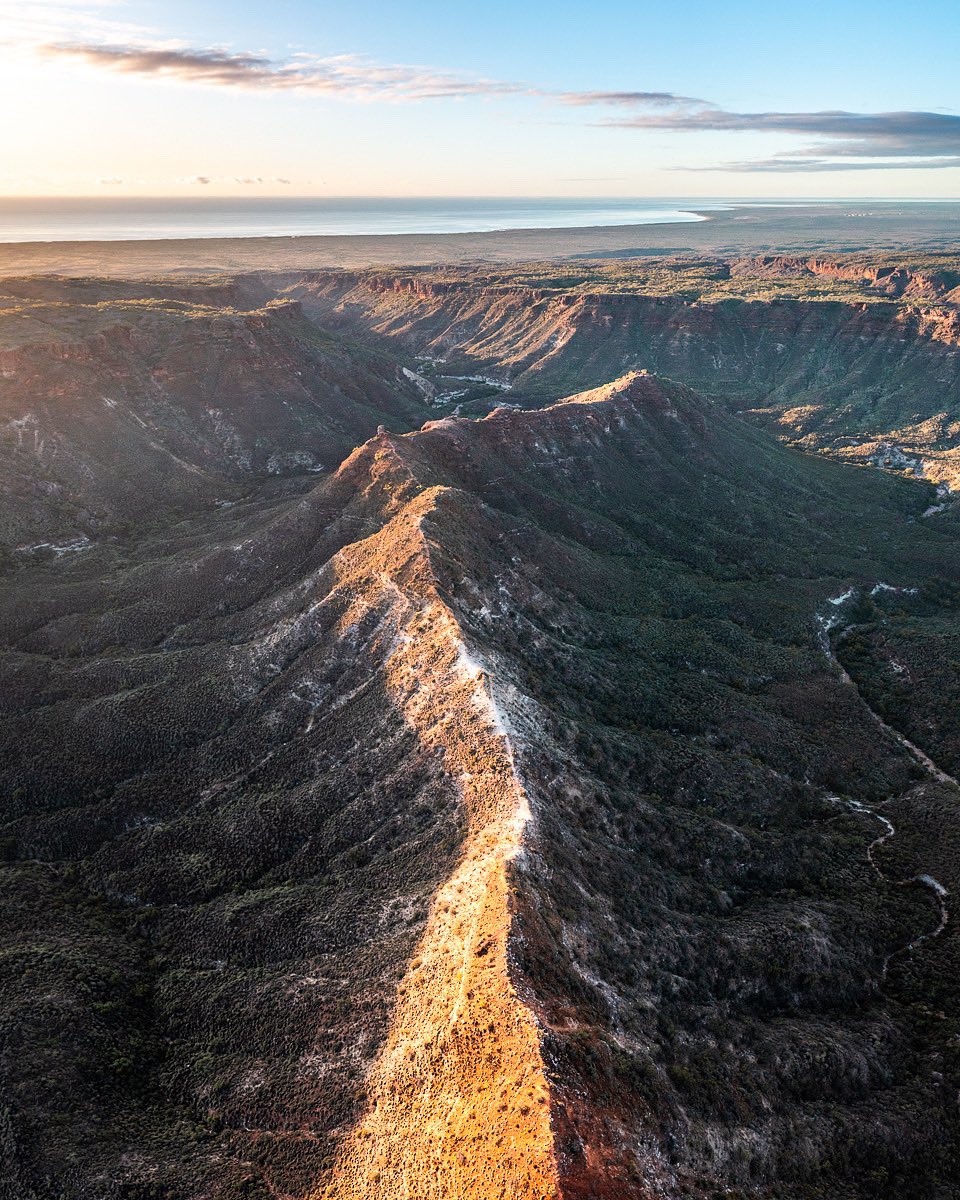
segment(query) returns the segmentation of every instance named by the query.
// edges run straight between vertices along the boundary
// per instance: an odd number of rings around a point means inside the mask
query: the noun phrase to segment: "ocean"
[[[683,202],[657,200],[524,198],[83,198],[0,198],[0,242],[34,242],[380,234],[478,232],[525,228],[563,228],[695,222],[704,219],[695,212],[725,207],[715,202],[691,201],[688,208]]]

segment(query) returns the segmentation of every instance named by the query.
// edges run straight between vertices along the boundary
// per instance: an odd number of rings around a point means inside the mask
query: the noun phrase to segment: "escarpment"
[[[225,289],[211,286],[211,292],[158,286],[132,297],[108,288],[108,299],[55,300],[44,294],[0,298],[0,487],[7,499],[0,525],[0,540],[6,549],[78,537],[102,537],[242,497],[262,479],[328,472],[386,419],[403,429],[419,423],[422,405],[395,365],[326,337],[302,315],[297,302],[271,300],[252,310],[218,306]],[[227,290],[231,299],[242,300],[245,292],[238,286]]]
[[[960,562],[952,502],[912,475],[850,467],[784,444],[726,397],[648,374],[636,350],[652,300],[565,294],[477,291],[457,280],[383,283],[385,333],[372,328],[370,289],[360,276],[347,297],[331,277],[332,315],[267,307],[251,280],[222,296],[243,313],[163,316],[115,322],[64,341],[64,405],[47,392],[48,411],[85,418],[65,442],[90,477],[76,493],[88,506],[109,481],[101,456],[119,420],[94,389],[127,364],[134,373],[123,401],[145,421],[154,402],[144,363],[174,371],[166,347],[208,347],[156,401],[176,427],[181,460],[209,469],[216,491],[110,537],[91,527],[83,549],[14,554],[0,589],[0,851],[0,1087],[0,1182],[17,1198],[163,1200],[648,1200],[652,1197],[873,1200],[920,1195],[955,1200],[959,932],[925,876],[953,895],[960,889],[955,768],[931,775],[891,730],[951,763],[957,742],[948,704],[957,673],[935,648],[956,623]],[[295,381],[310,362],[318,372],[355,366],[363,413],[308,382],[317,435],[349,442],[341,458],[270,473],[260,452],[310,418]],[[258,451],[236,492],[223,493],[222,461],[207,454],[197,406],[227,403],[242,365],[236,400]],[[744,325],[664,296],[661,335],[676,364],[702,360],[695,320],[723,325],[744,364]],[[792,371],[830,306],[736,306],[793,328]],[[430,407],[405,389],[403,368],[438,381]],[[841,597],[835,650],[826,657],[820,615]],[[900,319],[843,307],[851,330]],[[547,387],[567,369],[591,377],[588,391]],[[507,389],[506,345],[529,369]],[[837,371],[850,332],[822,342]],[[539,369],[544,391],[533,408],[518,403]],[[485,344],[496,382],[462,349]],[[143,493],[157,486],[152,459],[142,458]],[[876,846],[879,812],[898,835]]]
[[[411,277],[334,272],[288,285],[287,290],[301,299],[307,313],[321,324],[420,354],[435,377],[495,372],[511,384],[507,399],[527,405],[549,402],[557,396],[602,385],[629,369],[642,369],[677,379],[773,426],[786,437],[844,457],[874,460],[886,443],[898,447],[933,479],[957,480],[955,411],[960,398],[960,314],[947,270],[936,288],[920,273],[906,272],[902,288],[890,290],[895,273],[861,264],[835,264],[775,258],[708,265],[685,287],[680,263],[660,271],[653,282],[619,290],[584,266],[579,287],[536,287],[461,278],[432,280],[427,272]],[[800,296],[804,279],[848,281],[852,294]],[[710,294],[719,273],[733,291]],[[764,291],[785,283],[786,293]]]
[[[696,297],[475,285],[333,274],[315,281],[306,280],[289,290],[303,301],[306,311],[331,328],[366,328],[457,364],[466,361],[505,368],[518,395],[534,399],[565,386],[570,390],[604,384],[619,367],[633,366],[679,379],[711,393],[734,391],[742,396],[789,388],[836,385],[838,370],[868,374],[906,358],[902,371],[923,379],[925,359],[928,372],[947,370],[955,388],[960,325],[955,304],[905,304],[783,299],[731,299],[721,302],[699,302]]]

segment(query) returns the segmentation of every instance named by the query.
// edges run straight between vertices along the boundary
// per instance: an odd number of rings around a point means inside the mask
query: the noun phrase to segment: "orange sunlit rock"
[[[496,681],[467,653],[457,621],[435,587],[428,543],[420,526],[442,489],[432,489],[413,500],[377,535],[350,548],[338,561],[339,586],[354,588],[362,606],[380,590],[392,591],[398,623],[397,646],[387,664],[390,692],[424,745],[442,755],[446,772],[458,781],[469,823],[462,856],[454,873],[435,896],[424,937],[400,987],[390,1034],[369,1078],[366,1113],[344,1143],[330,1184],[316,1199],[464,1197],[542,1200],[559,1195],[549,1099],[535,1019],[514,990],[509,961],[511,901],[506,868],[519,851],[531,810],[513,759],[507,720],[495,697]]]

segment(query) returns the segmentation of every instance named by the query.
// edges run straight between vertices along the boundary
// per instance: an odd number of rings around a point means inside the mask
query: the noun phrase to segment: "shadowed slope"
[[[925,466],[931,479],[958,480],[960,441],[955,415],[960,388],[960,312],[955,291],[917,272],[900,271],[903,293],[844,294],[778,294],[769,281],[784,274],[813,278],[808,265],[773,259],[704,262],[687,282],[691,261],[654,261],[606,268],[596,263],[528,267],[528,286],[487,273],[450,270],[409,274],[329,273],[287,283],[287,292],[301,298],[307,312],[322,325],[427,356],[425,370],[433,377],[489,373],[512,384],[509,397],[529,406],[596,385],[631,367],[667,375],[756,415],[807,446],[866,461],[895,463],[897,447],[905,449],[906,466]],[[867,281],[872,275],[868,263],[847,267],[851,277]],[[875,267],[873,273],[892,287],[898,274]]]
[[[814,615],[836,573],[920,572],[939,560],[950,535],[913,527],[923,491],[789,454],[682,388],[642,376],[632,376],[535,414],[501,409],[481,423],[443,420],[392,443],[418,477],[446,487],[425,526],[432,531],[434,569],[471,645],[497,648],[495,674],[514,688],[537,733],[517,743],[517,762],[536,799],[525,855],[514,863],[516,984],[542,1024],[561,1195],[573,1198],[710,1194],[730,1185],[751,1196],[813,1196],[826,1185],[845,1196],[874,1197],[881,1176],[895,1190],[922,1184],[934,1193],[951,1174],[952,1116],[928,1081],[923,1063],[940,1060],[951,1023],[914,1059],[910,963],[902,963],[895,998],[879,991],[884,960],[938,918],[920,887],[907,896],[879,883],[864,854],[870,829],[857,847],[837,821],[832,789],[867,798],[895,793],[908,811],[914,764],[880,736],[862,708],[831,674],[813,639]],[[947,942],[930,950],[924,968],[949,989],[950,953]],[[936,860],[934,848],[915,836],[904,875]]]
[[[323,333],[303,317],[298,304],[268,301],[258,285],[110,284],[100,281],[0,280],[0,497],[0,551],[22,556],[45,541],[95,540],[237,498],[268,478],[331,470],[386,418],[405,428],[422,420],[422,404],[394,362]]]
[[[2,781],[13,801],[4,831],[10,918],[4,929],[4,1019],[15,1034],[2,1064],[16,1176],[78,1200],[99,1180],[125,1200],[263,1197],[500,1197],[511,1200],[712,1196],[728,1188],[753,1200],[873,1200],[911,1193],[952,1200],[955,1082],[951,930],[898,962],[881,986],[883,960],[925,928],[932,905],[925,889],[887,888],[864,855],[873,834],[830,798],[910,798],[917,769],[832,672],[816,641],[815,613],[850,580],[886,578],[895,585],[957,561],[951,525],[924,523],[922,487],[794,454],[681,386],[632,374],[593,393],[534,412],[501,409],[479,423],[446,418],[410,435],[374,437],[306,497],[227,510],[143,544],[126,563],[97,547],[75,565],[38,565],[13,577],[4,602]],[[904,878],[927,870],[925,833],[901,819]],[[913,964],[921,960],[944,1002],[931,1013]]]

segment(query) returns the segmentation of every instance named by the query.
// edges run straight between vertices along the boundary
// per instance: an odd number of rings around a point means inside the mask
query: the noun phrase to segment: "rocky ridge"
[[[924,483],[802,455],[691,388],[634,370],[560,402],[523,410],[508,390],[481,421],[443,415],[405,433],[379,430],[326,475],[218,508],[203,505],[118,547],[96,538],[85,552],[18,562],[3,592],[2,784],[11,799],[3,830],[8,921],[4,928],[4,1183],[16,1195],[203,1198],[296,1197],[711,1197],[726,1192],[763,1200],[863,1199],[916,1193],[952,1200],[956,930],[916,943],[931,918],[929,889],[887,886],[929,870],[953,892],[960,876],[931,817],[956,804],[870,716],[821,655],[815,613],[849,581],[887,579],[898,588],[934,572],[957,576],[952,513],[928,517]],[[221,320],[233,356],[248,334],[290,352],[294,375],[311,334],[295,307],[195,320]],[[873,835],[854,806],[884,803],[901,831],[881,852],[896,858],[880,876],[867,855]],[[384,362],[382,344],[355,339],[337,350],[371,369]],[[397,363],[444,347],[417,334],[377,386],[398,380]],[[420,311],[403,289],[390,302]],[[274,372],[268,355],[249,379]]]

